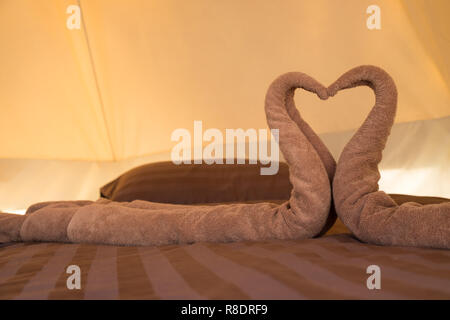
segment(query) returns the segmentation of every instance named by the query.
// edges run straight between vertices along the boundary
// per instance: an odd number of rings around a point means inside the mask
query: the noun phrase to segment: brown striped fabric
[[[154,247],[129,247],[101,246],[84,244],[26,243],[3,245],[0,249],[0,299],[450,299],[450,251],[445,250],[404,247],[383,247],[361,243],[348,234],[335,234],[320,238],[297,241],[280,241],[225,243],[198,243],[189,245]],[[366,285],[369,276],[366,272],[368,265],[378,265],[381,270],[381,289],[369,290]],[[65,271],[70,264],[80,266],[81,288],[69,290],[67,286],[67,278],[72,275]]]

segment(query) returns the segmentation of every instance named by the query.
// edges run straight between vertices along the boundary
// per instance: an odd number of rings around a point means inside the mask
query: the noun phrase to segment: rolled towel
[[[372,66],[360,66],[349,71],[342,76],[328,88],[329,95],[334,96],[339,90],[365,85],[373,89],[376,99],[375,105],[363,123],[345,147],[339,159],[333,183],[333,196],[338,216],[353,233],[360,240],[374,244],[442,248],[450,248],[450,202],[435,204],[422,205],[414,202],[407,202],[399,205],[388,195],[379,189],[378,183],[380,176],[378,165],[382,158],[382,153],[395,118],[397,101],[397,91],[393,79],[382,69]]]
[[[23,224],[26,218],[25,216],[21,215],[0,212],[0,243],[13,242],[18,241],[22,241],[20,235],[20,231]]]
[[[176,205],[137,201],[126,203],[100,200],[94,203],[84,202],[64,202],[37,204],[29,210],[29,214],[22,226],[20,234],[23,240],[65,241],[125,245],[155,245],[189,243],[200,241],[228,242],[233,241],[279,239],[300,239],[313,237],[325,232],[335,220],[335,216],[330,215],[331,197],[331,179],[334,173],[335,163],[330,153],[312,130],[301,118],[293,102],[293,93],[296,87],[316,93],[322,99],[328,98],[327,89],[312,78],[302,73],[288,73],[275,80],[269,88],[266,97],[265,108],[268,124],[271,129],[279,129],[279,145],[289,167],[291,182],[293,186],[290,200],[280,205],[269,203],[204,206]]]

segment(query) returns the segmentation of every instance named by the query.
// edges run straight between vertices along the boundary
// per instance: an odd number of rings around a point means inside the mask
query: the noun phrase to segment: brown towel
[[[372,66],[362,66],[352,69],[343,75],[328,88],[329,95],[333,96],[340,90],[365,85],[373,89],[376,97],[375,105],[362,125],[345,147],[338,162],[333,183],[333,195],[336,208],[339,217],[344,223],[360,240],[375,244],[443,248],[450,248],[450,202],[435,204],[422,205],[414,202],[409,202],[399,205],[387,194],[378,190],[378,183],[380,176],[378,165],[382,157],[382,153],[395,118],[397,99],[396,87],[391,77],[382,69]]]
[[[101,199],[96,202],[60,202],[37,204],[30,208],[20,229],[20,236],[22,241],[61,241],[127,245],[157,245],[203,241],[218,241],[223,242],[245,240],[290,239],[310,238],[326,232],[335,220],[335,215],[330,215],[331,193],[330,182],[335,170],[335,162],[331,155],[317,136],[301,118],[295,107],[293,96],[295,88],[301,88],[315,93],[322,99],[328,98],[327,89],[309,76],[299,73],[288,73],[275,80],[267,91],[265,108],[268,124],[271,129],[279,129],[280,148],[289,166],[290,178],[293,188],[290,200],[282,205],[269,203],[221,205],[215,206],[192,206],[163,204],[140,201],[121,203]],[[3,228],[0,224],[0,234]]]

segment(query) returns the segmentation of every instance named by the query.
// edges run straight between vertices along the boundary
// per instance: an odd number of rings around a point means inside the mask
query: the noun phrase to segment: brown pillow
[[[407,202],[413,202],[418,203],[423,205],[432,204],[437,204],[445,202],[450,202],[450,199],[442,198],[438,197],[424,196],[417,196],[398,194],[389,194],[392,199],[399,205],[400,205]]]
[[[276,175],[268,176],[260,176],[260,165],[241,164],[225,165],[216,164],[208,165],[204,164],[176,165],[169,161],[148,164],[131,169],[100,189],[101,197],[116,201],[123,201],[144,200],[163,203],[186,204],[208,204],[238,202],[261,202],[265,201],[280,203],[289,199],[292,188],[289,178],[288,166],[284,163],[279,163],[279,170]],[[450,200],[443,198],[395,194],[391,194],[392,199],[399,205],[406,202],[414,202],[422,204],[442,203]]]
[[[289,199],[292,188],[289,178],[288,166],[284,163],[279,163],[279,172],[274,175],[260,175],[261,164],[228,164],[224,165],[218,164],[186,164],[176,165],[169,161],[148,164],[130,170],[120,176],[100,189],[101,197],[116,201],[123,201],[144,200],[163,203],[186,204],[197,204],[243,202],[259,202],[263,201],[274,202],[284,201]]]

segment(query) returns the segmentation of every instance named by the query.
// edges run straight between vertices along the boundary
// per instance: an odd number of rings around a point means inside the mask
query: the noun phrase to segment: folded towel
[[[336,217],[330,213],[331,201],[331,180],[334,174],[335,162],[330,153],[310,127],[303,121],[295,107],[293,96],[295,88],[301,88],[316,93],[322,100],[328,97],[327,89],[312,78],[302,73],[288,73],[275,80],[269,88],[266,97],[265,108],[268,124],[271,129],[279,129],[279,145],[289,167],[290,179],[293,186],[290,200],[280,205],[270,203],[221,205],[213,206],[176,205],[137,201],[122,203],[101,199],[95,202],[84,201],[54,202],[40,203],[30,207],[24,219],[8,224],[15,228],[20,228],[20,241],[54,241],[124,245],[157,245],[213,241],[222,242],[248,240],[287,239],[298,239],[314,237],[325,232],[333,223]],[[18,232],[3,232],[4,225],[0,225],[0,235],[11,235],[11,241],[17,239]]]
[[[387,194],[379,190],[378,183],[380,176],[378,165],[382,158],[382,153],[395,118],[397,99],[396,87],[391,77],[382,69],[372,66],[362,66],[352,69],[343,75],[328,88],[328,95],[333,96],[340,90],[365,85],[373,89],[376,97],[376,103],[364,122],[345,147],[338,162],[333,183],[333,196],[338,216],[344,223],[360,240],[381,245],[393,245],[440,248],[450,248],[450,202],[435,204],[422,205],[414,202],[407,202],[399,205]]]

